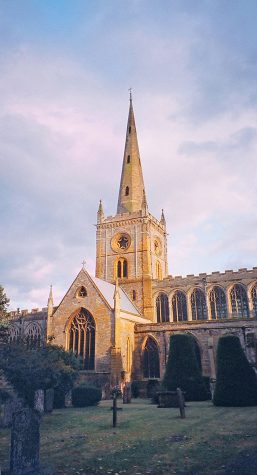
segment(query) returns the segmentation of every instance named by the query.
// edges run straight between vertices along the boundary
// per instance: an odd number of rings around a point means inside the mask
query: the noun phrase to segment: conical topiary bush
[[[243,350],[238,336],[228,335],[226,336],[220,337],[217,350],[217,379],[214,393],[213,402],[216,406],[252,406],[257,405],[257,379],[254,370],[250,365]]]
[[[170,336],[170,349],[164,377],[162,384],[164,388],[171,391],[176,390],[179,386],[185,393],[185,399],[188,401],[199,401],[208,399],[208,395],[202,376],[197,358],[194,337],[188,334],[178,334]]]

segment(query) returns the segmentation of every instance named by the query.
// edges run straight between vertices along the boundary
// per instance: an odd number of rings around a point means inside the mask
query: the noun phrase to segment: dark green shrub
[[[217,406],[253,406],[257,405],[257,381],[255,373],[253,369],[250,365],[241,346],[238,336],[228,335],[220,338],[218,343],[217,354],[217,377],[213,400],[213,403]]]
[[[139,386],[138,381],[134,380],[133,382],[132,380],[131,387],[132,397],[134,398],[138,398],[139,396]]]
[[[97,405],[101,399],[102,395],[101,389],[98,388],[93,386],[89,386],[84,383],[72,389],[72,405],[75,407],[84,407],[88,406]]]
[[[207,400],[208,396],[203,379],[197,358],[195,347],[195,341],[192,335],[186,334],[177,334],[170,337],[170,347],[168,360],[162,385],[166,390],[175,391],[178,387],[185,392],[185,397],[187,401],[198,401]]]

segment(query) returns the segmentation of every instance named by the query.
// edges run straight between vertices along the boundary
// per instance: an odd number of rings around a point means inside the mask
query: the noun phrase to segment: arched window
[[[125,191],[125,196],[129,196],[129,188],[130,187],[126,186]]]
[[[9,330],[9,339],[10,343],[15,343],[19,341],[20,335],[20,330],[18,326],[14,325],[10,325]]]
[[[130,155],[128,155],[127,158],[127,162],[129,165],[130,161]]]
[[[256,283],[252,289],[251,294],[251,295],[253,307],[253,313],[254,317],[257,317],[257,285]]]
[[[195,289],[192,294],[191,297],[192,320],[206,320],[207,318],[207,314],[206,301],[204,293],[201,289]]]
[[[248,318],[249,316],[249,311],[248,304],[247,295],[246,291],[243,286],[239,284],[235,284],[231,290],[230,293],[231,306],[232,310],[232,315],[233,317],[244,318]]]
[[[81,309],[77,315],[73,319],[70,326],[69,333],[69,350],[72,350],[76,356],[81,357],[83,369],[88,370],[93,370],[95,362],[95,323],[93,318],[91,314],[85,309]]]
[[[41,337],[41,330],[38,324],[32,323],[33,324],[29,324],[25,331],[26,340],[27,348],[30,349],[35,349],[40,347]]]
[[[173,320],[174,322],[183,321],[187,321],[188,318],[187,313],[187,306],[186,297],[184,293],[180,291],[176,291],[174,295],[173,294],[172,302]]]
[[[157,261],[156,264],[156,277],[158,280],[162,280],[162,269],[161,265],[159,261]]]
[[[117,263],[117,267],[116,276],[119,278],[127,278],[128,276],[128,264],[126,259],[122,258],[120,258]]]
[[[127,338],[126,351],[126,371],[129,372],[131,371],[132,356],[131,347],[131,342],[129,337]]]
[[[85,287],[83,286],[81,286],[77,293],[77,297],[81,297],[83,298],[87,296],[87,291]]]
[[[146,344],[143,351],[143,374],[144,378],[148,378],[150,379],[155,378],[159,378],[160,376],[159,352],[157,345],[153,338],[149,337],[148,338]]]
[[[164,322],[168,322],[169,320],[169,304],[167,295],[164,293],[160,293],[157,298],[156,301],[156,306],[157,322],[159,323]]]
[[[211,317],[213,319],[222,319],[227,317],[227,312],[226,297],[225,293],[220,287],[216,286],[210,291],[209,300],[210,301]]]

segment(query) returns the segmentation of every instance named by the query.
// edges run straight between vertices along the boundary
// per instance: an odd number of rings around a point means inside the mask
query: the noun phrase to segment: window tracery
[[[143,374],[144,378],[148,378],[150,379],[155,378],[159,378],[160,376],[160,371],[159,352],[158,347],[156,343],[153,338],[149,337],[148,336],[146,344],[143,351]]]
[[[156,307],[157,321],[158,323],[167,322],[169,321],[169,304],[167,295],[164,293],[160,293],[157,298],[156,301]]]
[[[31,349],[39,348],[40,347],[41,339],[41,330],[38,324],[33,323],[29,325],[28,326],[25,331],[26,343],[28,348]]]
[[[253,307],[253,313],[254,317],[257,317],[257,282],[252,289],[251,294],[252,301]]]
[[[235,284],[231,290],[230,293],[230,297],[232,313],[232,317],[244,318],[248,318],[249,316],[249,312],[247,295],[246,291],[243,286],[239,284]]]
[[[174,295],[173,296],[172,301],[173,321],[175,322],[182,321],[186,321],[188,320],[187,309],[187,304],[186,297],[184,293],[180,291],[176,291]]]
[[[192,294],[191,297],[192,320],[206,320],[207,318],[207,313],[206,300],[204,292],[200,289],[195,289]]]
[[[95,322],[91,314],[85,309],[81,309],[77,315],[73,319],[70,326],[69,331],[69,350],[72,350],[76,356],[81,358],[82,362],[83,369],[88,370],[94,370],[95,360]]]
[[[227,317],[227,310],[226,297],[225,293],[220,287],[216,286],[210,291],[209,299],[211,312],[211,318],[214,319],[222,319]]]

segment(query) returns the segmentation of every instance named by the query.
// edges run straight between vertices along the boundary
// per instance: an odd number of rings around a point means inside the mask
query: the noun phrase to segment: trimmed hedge
[[[208,393],[206,389],[197,358],[195,342],[194,337],[188,334],[175,334],[170,337],[170,347],[169,354],[162,386],[169,391],[175,391],[178,387],[185,392],[185,399],[188,401],[202,401],[208,399]]]
[[[250,365],[243,350],[238,336],[228,335],[219,338],[217,352],[217,377],[213,400],[214,405],[219,406],[257,406],[257,379],[254,370]]]
[[[82,384],[72,389],[72,405],[75,407],[84,407],[88,406],[97,405],[101,399],[102,397],[102,393],[101,389],[98,388],[93,386],[89,386],[85,384]]]

